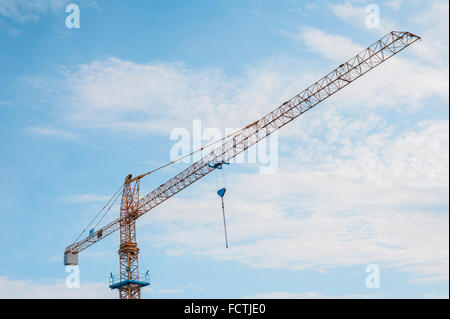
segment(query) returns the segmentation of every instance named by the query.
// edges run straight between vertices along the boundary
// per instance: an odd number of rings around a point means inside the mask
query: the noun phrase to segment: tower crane
[[[236,156],[301,115],[374,68],[412,44],[422,38],[409,32],[392,31],[326,75],[292,98],[288,100],[260,119],[246,126],[228,138],[218,147],[145,196],[140,197],[139,190],[141,179],[153,171],[133,177],[131,174],[127,176],[120,190],[122,191],[120,210],[120,216],[95,232],[92,230],[88,236],[67,246],[64,252],[64,265],[77,265],[79,253],[120,229],[120,244],[118,252],[120,261],[120,269],[119,280],[111,283],[110,288],[119,290],[120,299],[135,299],[141,297],[141,288],[150,284],[148,278],[143,278],[139,273],[138,260],[139,250],[136,239],[136,222],[138,218],[147,213],[179,192],[226,163]]]

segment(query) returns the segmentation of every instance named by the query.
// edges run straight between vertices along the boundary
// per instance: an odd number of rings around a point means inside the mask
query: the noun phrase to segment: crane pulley
[[[136,220],[176,194],[216,169],[221,169],[223,164],[227,164],[236,156],[312,108],[363,75],[415,42],[422,38],[409,32],[392,31],[320,79],[298,94],[258,120],[246,126],[242,129],[223,138],[221,145],[142,198],[139,197],[140,180],[145,176],[177,161],[171,162],[157,169],[135,177],[128,175],[121,188],[122,194],[120,213],[120,217],[79,241],[77,240],[66,248],[64,262],[68,265],[78,263],[78,253],[120,229],[120,247],[118,252],[120,257],[120,281],[110,288],[117,288],[121,298],[141,298],[140,289],[149,282],[139,280],[138,257],[139,252],[136,241]],[[225,214],[223,209],[225,236],[226,232]],[[221,198],[223,208],[223,196],[226,190],[223,189]]]

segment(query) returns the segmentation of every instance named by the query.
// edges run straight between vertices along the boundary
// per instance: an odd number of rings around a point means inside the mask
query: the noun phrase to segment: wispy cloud
[[[5,276],[0,276],[0,298],[11,299],[17,298],[32,299],[117,299],[118,295],[117,290],[111,290],[108,286],[108,282],[85,282],[81,281],[79,288],[67,288],[65,280],[48,278],[37,281],[35,280],[12,280]],[[142,291],[144,297],[159,298],[165,298],[174,296],[188,290],[201,290],[202,288],[196,285],[189,285],[178,288],[162,287],[158,283],[154,283],[149,287]]]
[[[361,299],[376,298],[380,298],[383,296],[379,294],[369,294],[336,296],[329,296],[325,294],[321,293],[311,292],[300,293],[282,292],[268,292],[266,293],[261,293],[244,297],[248,299]]]
[[[37,136],[48,137],[66,140],[75,140],[77,139],[77,135],[69,131],[61,129],[51,127],[41,126],[34,126],[32,127],[27,127],[26,130],[27,131],[31,134]]]
[[[318,293],[312,292],[300,293],[278,292],[269,292],[267,293],[261,293],[244,297],[246,299],[323,299],[327,297],[325,294]]]
[[[139,64],[114,58],[104,60],[82,65],[65,72],[61,81],[39,77],[38,81],[30,77],[23,79],[30,85],[36,84],[36,89],[43,91],[45,98],[49,98],[48,91],[57,92],[53,96],[55,105],[60,105],[60,101],[65,101],[67,110],[64,114],[64,119],[74,125],[140,133],[168,133],[172,128],[192,126],[192,118],[202,119],[205,126],[220,127],[220,119],[230,127],[241,127],[254,120],[255,114],[263,114],[274,106],[281,103],[288,96],[293,96],[299,88],[307,85],[313,77],[307,73],[299,77],[301,65],[293,65],[279,59],[267,61],[260,67],[249,69],[243,78],[226,78],[219,69],[192,69],[181,63],[157,63]]]
[[[364,47],[356,44],[346,37],[330,34],[313,27],[304,26],[300,28],[298,33],[292,34],[291,36],[299,41],[299,43],[303,45],[308,49],[314,52],[320,53],[324,57],[331,60],[343,62],[350,58],[362,50]]]
[[[420,46],[416,46],[413,50],[418,56],[430,63],[439,67],[448,69],[449,53],[449,1],[433,1],[430,6],[418,14],[412,14],[408,19],[417,26],[422,32],[423,40]]]
[[[11,280],[4,276],[0,278],[0,298],[11,299],[9,298],[42,299],[49,298],[64,299],[68,298],[73,299],[78,299],[91,298],[95,299],[106,298],[117,298],[117,295],[113,291],[108,288],[107,283],[81,283],[79,288],[66,288],[65,280],[57,279],[49,279],[38,282],[29,280]]]
[[[191,127],[193,117],[201,119],[205,127],[221,127],[223,122],[229,127],[239,128],[255,120],[255,116],[264,114],[315,81],[334,66],[353,56],[370,43],[357,43],[346,37],[308,26],[301,26],[297,32],[289,34],[303,50],[312,53],[331,61],[328,68],[323,63],[317,68],[308,61],[286,58],[270,58],[248,67],[240,77],[228,77],[218,68],[194,69],[183,63],[154,62],[146,63],[137,63],[112,57],[83,64],[70,68],[61,68],[61,78],[38,76],[22,77],[23,85],[34,87],[46,103],[54,106],[55,116],[78,128],[91,128],[145,134],[157,133],[166,135],[175,127]],[[396,56],[338,94],[332,101],[340,107],[353,110],[372,109],[380,106],[405,111],[427,107],[426,98],[435,97],[448,101],[449,80],[448,59],[448,9],[448,4],[438,1],[431,4],[422,14],[409,17],[412,24],[424,30],[424,40],[407,49],[409,53]],[[333,5],[332,9],[335,14],[349,23],[353,23],[352,14],[366,16],[365,10],[352,2]]]
[[[421,60],[413,59],[401,56],[396,56],[389,61],[367,74],[364,79],[357,81],[334,97],[334,104],[350,109],[373,108],[381,106],[395,108],[400,110],[425,107],[424,99],[435,96],[448,101],[449,79],[448,61],[445,65],[433,66],[428,64],[428,56],[420,56]],[[359,51],[362,47],[354,43],[345,37],[333,35],[311,27],[303,27],[295,36],[309,50],[319,54],[323,57],[335,61],[335,56],[339,57],[340,61],[348,59]],[[420,41],[417,46],[423,45]]]
[[[419,280],[431,277],[444,281],[448,280],[448,140],[448,121],[425,123],[421,126],[393,136],[369,135],[365,141],[353,144],[349,158],[326,156],[316,164],[308,163],[308,159],[316,153],[333,154],[334,143],[311,143],[315,146],[305,152],[299,144],[295,152],[298,157],[281,160],[285,165],[277,174],[268,176],[248,174],[227,177],[233,181],[226,200],[230,244],[233,248],[229,250],[224,249],[219,216],[215,212],[218,204],[208,185],[198,186],[197,191],[191,191],[188,198],[175,198],[158,208],[158,213],[142,217],[141,226],[150,222],[160,231],[147,235],[150,241],[167,248],[170,254],[203,254],[215,259],[233,261],[254,267],[302,269],[322,269],[344,266],[378,263],[384,267],[395,267],[411,273]],[[328,129],[323,127],[315,127],[315,133],[309,132],[311,136],[317,136],[319,131]],[[335,132],[345,129],[328,128]]]
[[[37,89],[43,91],[44,99],[53,98],[53,104],[58,106],[58,116],[62,116],[65,122],[77,127],[114,130],[143,134],[153,133],[166,134],[176,127],[190,127],[194,118],[201,119],[204,127],[221,127],[221,121],[229,127],[239,128],[254,120],[256,114],[261,116],[319,78],[328,68],[321,72],[301,60],[285,59],[269,59],[249,68],[241,78],[228,78],[218,69],[195,70],[181,63],[156,63],[140,64],[115,58],[80,65],[64,72],[61,80],[39,78],[39,82],[27,80],[28,85],[38,82]],[[419,63],[406,58],[396,57],[389,61],[389,66],[383,65],[370,73],[363,79],[337,95],[334,101],[342,107],[363,109],[381,106],[397,108],[425,107],[424,100],[434,95],[448,100],[448,68],[436,67]],[[344,61],[360,51],[363,46],[341,36],[333,35],[311,27],[303,27],[296,37],[305,49],[337,62]],[[60,101],[65,101],[65,112],[60,112]]]
[[[112,196],[107,196],[94,194],[88,193],[90,194],[85,194],[71,195],[63,197],[63,200],[68,202],[75,203],[106,203],[111,197]]]
[[[362,30],[366,30],[381,35],[385,34],[393,30],[397,30],[395,23],[387,18],[387,15],[380,12],[379,17],[379,27],[375,28],[368,28],[366,25],[366,19],[370,13],[367,9],[368,4],[362,5],[357,1],[348,1],[343,4],[336,4],[330,5],[332,12],[338,17],[344,21]],[[391,2],[390,6],[394,8],[397,4]]]
[[[55,12],[62,9],[70,1],[66,0],[36,0],[32,1],[24,0],[2,0],[0,3],[0,15],[13,20],[23,23],[30,21],[34,21],[38,20],[40,15],[46,14],[50,12]]]
[[[404,0],[389,0],[391,1],[387,1],[383,2],[383,5],[391,9],[392,10],[396,11],[400,9],[403,5]]]

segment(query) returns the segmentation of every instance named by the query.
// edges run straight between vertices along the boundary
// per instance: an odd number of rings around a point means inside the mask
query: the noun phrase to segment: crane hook
[[[218,190],[217,193],[221,198],[222,208],[223,218],[224,226],[224,230],[225,238],[226,248],[228,248],[227,231],[226,226],[226,222],[224,206],[224,202],[223,198],[225,194],[226,190],[226,188],[222,188]]]

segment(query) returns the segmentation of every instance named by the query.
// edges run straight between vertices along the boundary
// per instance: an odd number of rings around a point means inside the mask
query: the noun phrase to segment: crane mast
[[[117,287],[121,299],[140,299],[141,296],[140,289],[144,284],[139,279],[139,273],[138,260],[139,248],[137,248],[136,235],[136,221],[139,202],[139,194],[140,178],[133,183],[128,182],[132,178],[131,174],[125,178],[120,209],[120,245],[118,253],[119,254],[120,270],[120,282],[127,284]]]
[[[127,299],[141,298],[140,288],[150,283],[139,279],[138,257],[139,251],[136,240],[136,220],[141,216],[216,169],[218,164],[229,161],[250,147],[312,108],[380,64],[412,44],[422,38],[409,32],[392,31],[376,42],[326,75],[316,82],[260,119],[248,125],[236,134],[227,139],[223,144],[164,183],[144,197],[139,198],[139,192],[140,180],[149,173],[134,177],[130,174],[126,177],[123,188],[120,212],[120,217],[101,228],[95,234],[91,234],[85,238],[68,246],[65,250],[65,264],[78,264],[78,253],[114,232],[120,229],[120,247],[118,252],[120,259],[120,281],[110,286],[119,290],[120,298]]]

